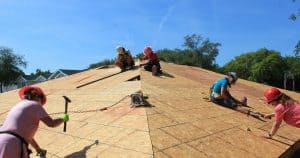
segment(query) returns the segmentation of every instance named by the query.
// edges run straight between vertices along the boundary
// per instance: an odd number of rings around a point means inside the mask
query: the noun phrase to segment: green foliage
[[[115,63],[115,59],[105,59],[97,63],[91,64],[89,65],[88,69],[97,68],[98,67],[107,65],[111,65]]]
[[[288,56],[284,58],[284,62],[286,63],[288,72],[290,72],[288,73],[295,76],[299,76],[300,78],[300,58],[294,57],[292,56]]]
[[[296,46],[295,47],[295,51],[294,49],[295,55],[296,57],[300,57],[300,42],[299,40]]]
[[[288,57],[282,57],[279,52],[273,50],[269,50],[265,48],[258,50],[254,52],[249,52],[236,57],[235,59],[226,64],[222,69],[224,73],[226,72],[233,71],[237,72],[240,78],[241,78],[274,86],[281,87],[283,86],[284,74],[289,74],[297,78],[300,78],[300,59],[296,57],[286,56]]]
[[[14,54],[12,49],[3,47],[0,47],[0,91],[2,94],[2,85],[6,86],[11,84],[15,82],[15,81],[19,75],[24,74],[20,68],[19,68],[20,66],[25,67],[26,67],[27,64],[23,56],[18,55]]]
[[[35,73],[31,73],[30,75],[36,77],[40,76],[40,75],[44,76],[44,77],[52,75],[50,74],[52,73],[48,70],[44,71],[40,69],[36,69]]]
[[[193,35],[188,35],[184,37],[185,41],[183,45],[186,49],[180,50],[182,49],[169,50],[171,49],[165,49],[159,50],[157,51],[158,55],[162,61],[170,62],[183,65],[196,66],[197,66],[208,69],[215,70],[219,67],[218,66],[215,62],[215,59],[219,53],[218,47],[222,45],[219,43],[214,43],[209,41],[209,39],[203,39],[201,35],[191,34]]]

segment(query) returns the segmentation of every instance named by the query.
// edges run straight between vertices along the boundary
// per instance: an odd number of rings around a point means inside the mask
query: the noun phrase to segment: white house
[[[62,69],[58,69],[58,70],[51,74],[48,78],[48,80],[54,79],[70,75],[84,71],[85,70],[72,70]]]

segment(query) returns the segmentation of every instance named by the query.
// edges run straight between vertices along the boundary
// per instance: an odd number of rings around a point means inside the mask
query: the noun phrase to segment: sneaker
[[[158,74],[158,69],[156,65],[152,66],[152,74],[153,76],[157,76]]]

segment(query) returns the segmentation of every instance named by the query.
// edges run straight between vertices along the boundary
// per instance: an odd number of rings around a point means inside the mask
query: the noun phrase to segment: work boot
[[[158,74],[158,67],[155,65],[153,65],[152,68],[152,74],[153,76],[157,76]]]

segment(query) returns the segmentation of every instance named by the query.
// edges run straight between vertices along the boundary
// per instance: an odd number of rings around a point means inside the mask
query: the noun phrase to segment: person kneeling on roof
[[[244,97],[240,100],[235,99],[230,93],[229,90],[230,87],[235,84],[238,79],[237,74],[234,72],[229,72],[225,77],[220,79],[215,82],[211,88],[210,93],[210,100],[215,103],[238,111],[255,117],[260,117],[263,115],[257,112],[252,112],[251,110],[241,107],[243,106],[247,106],[247,99],[248,98]]]
[[[133,59],[130,53],[130,51],[121,46],[117,46],[117,48],[116,49],[118,54],[115,64],[116,65],[122,70],[120,71],[126,71],[124,70],[132,69],[135,64]]]
[[[280,126],[282,122],[283,121],[284,121],[288,124],[295,127],[300,128],[300,103],[287,95],[283,93],[278,89],[273,87],[267,89],[264,93],[265,102],[273,107],[275,112],[270,114],[265,115],[265,118],[270,118],[274,116],[275,116],[275,121],[269,133],[267,133],[264,137],[268,138],[272,138],[272,136],[276,133]]]
[[[46,96],[42,90],[38,87],[34,86],[25,86],[19,90],[19,96],[22,100],[14,106],[9,112],[3,124],[0,128],[0,158],[27,158],[31,152],[28,148],[28,142],[35,149],[37,153],[41,155],[46,153],[46,150],[40,148],[40,147],[35,140],[34,136],[38,128],[40,120],[44,123],[49,127],[55,127],[69,120],[69,115],[65,114],[60,118],[52,119],[45,110],[43,106],[46,102]]]
[[[143,58],[140,58],[141,62],[140,66],[144,66],[144,68],[147,72],[148,71],[152,72],[152,75],[157,75],[162,73],[161,68],[157,54],[153,52],[152,48],[149,46],[147,46],[145,47],[143,52],[144,56]]]

